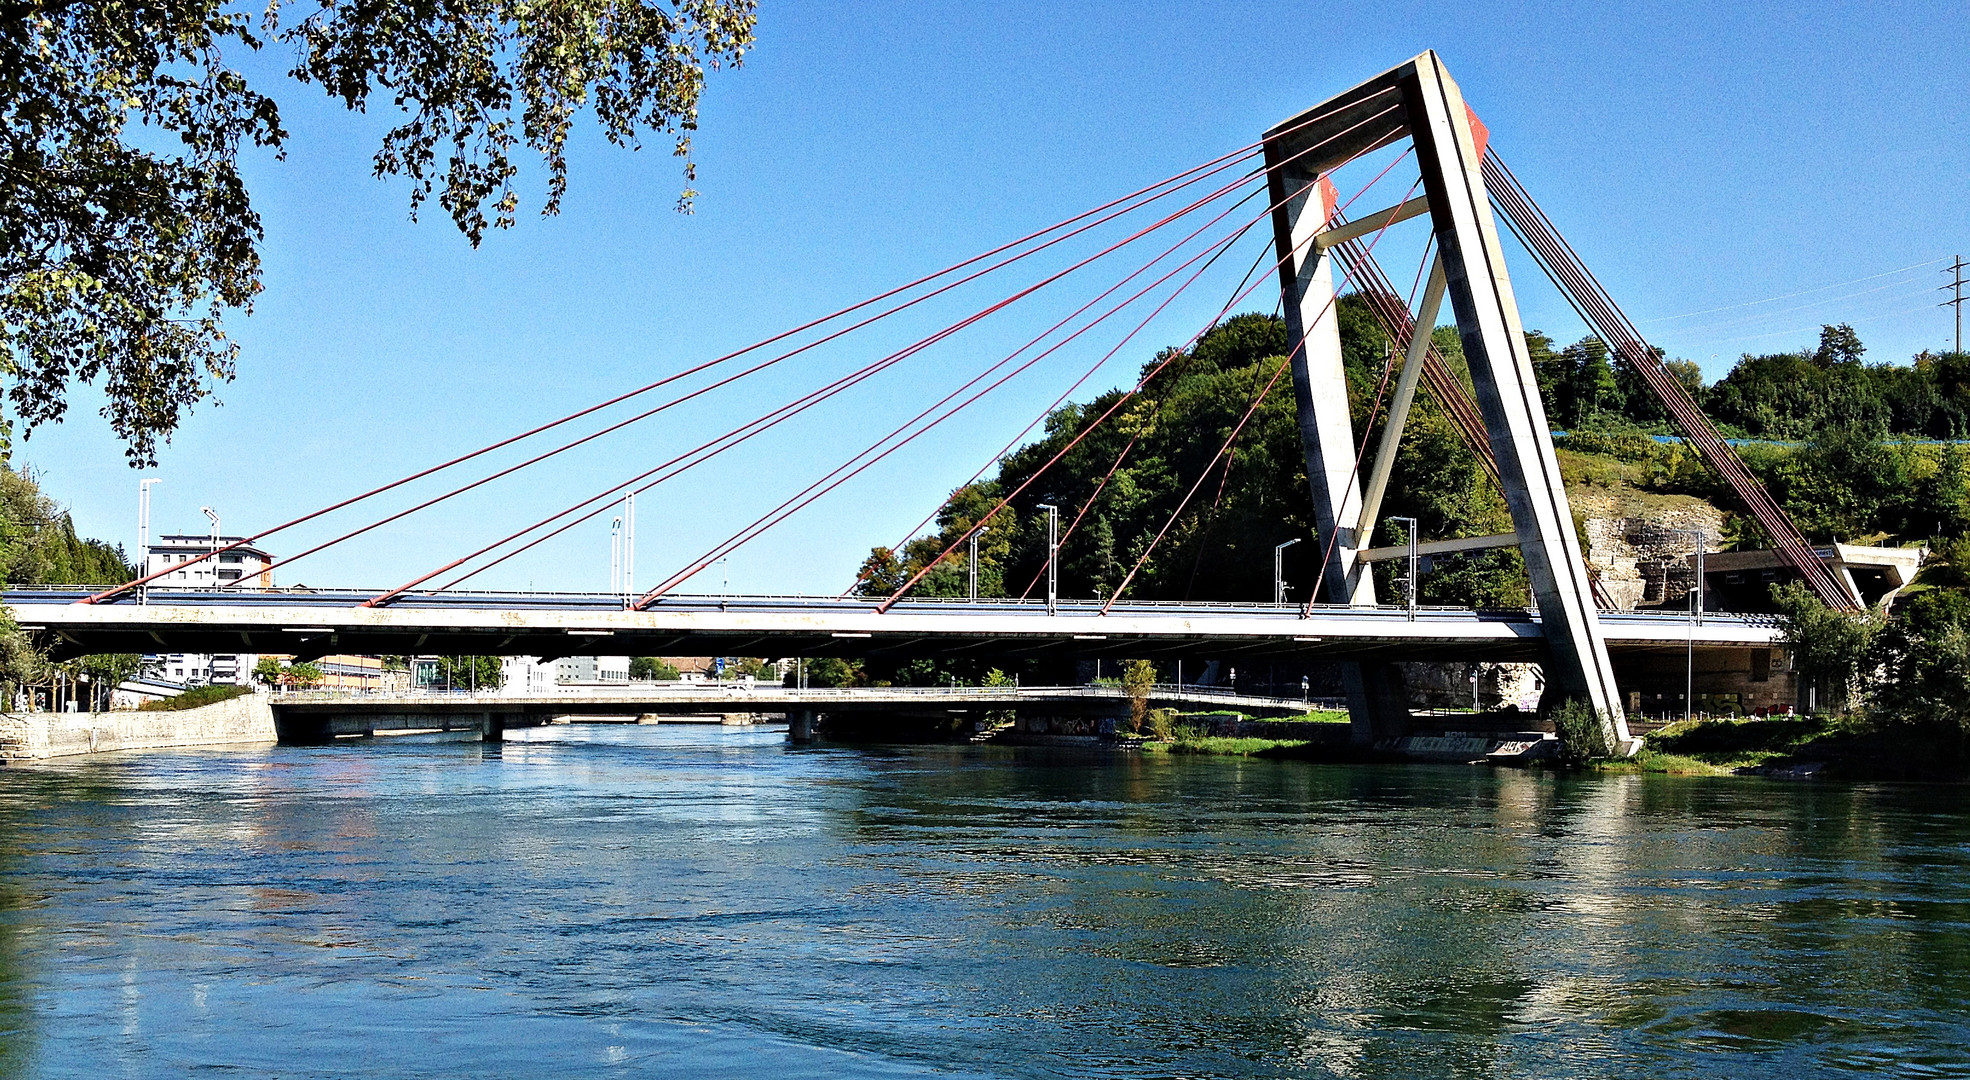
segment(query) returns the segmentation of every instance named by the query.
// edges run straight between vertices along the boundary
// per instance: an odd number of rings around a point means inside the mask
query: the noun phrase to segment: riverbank
[[[0,764],[114,751],[276,742],[276,729],[269,695],[250,694],[190,709],[75,713],[50,713],[0,714]]]

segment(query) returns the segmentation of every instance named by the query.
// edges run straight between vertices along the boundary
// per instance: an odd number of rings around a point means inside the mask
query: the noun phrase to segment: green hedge
[[[189,709],[222,702],[250,694],[252,690],[248,687],[229,685],[207,685],[189,689],[174,697],[147,702],[139,706],[142,711],[173,711]]]

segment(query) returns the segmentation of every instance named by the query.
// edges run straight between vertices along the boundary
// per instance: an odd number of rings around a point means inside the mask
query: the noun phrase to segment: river
[[[1344,767],[1243,759],[1143,757],[975,747],[791,748],[777,729],[595,726],[524,730],[501,746],[414,736],[316,748],[253,748],[113,755],[0,771],[0,1073],[40,1077],[241,1076],[1276,1077],[1970,1075],[1970,807],[1960,789],[1646,776],[1574,777],[1472,767]]]

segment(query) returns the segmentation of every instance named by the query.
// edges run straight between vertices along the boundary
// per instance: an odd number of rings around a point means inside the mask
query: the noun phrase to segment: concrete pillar
[[[504,741],[504,732],[505,728],[504,717],[499,713],[488,712],[482,715],[481,725],[482,741],[492,743],[499,743]]]
[[[794,710],[789,713],[789,741],[795,743],[809,743],[815,740],[815,713],[811,710]]]

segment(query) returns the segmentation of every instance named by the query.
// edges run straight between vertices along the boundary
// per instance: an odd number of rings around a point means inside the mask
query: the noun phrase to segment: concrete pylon
[[[1355,435],[1347,409],[1338,335],[1331,311],[1332,277],[1319,235],[1333,214],[1327,171],[1370,151],[1410,138],[1452,306],[1546,640],[1545,671],[1550,695],[1585,702],[1608,717],[1616,746],[1629,739],[1615,681],[1481,172],[1486,132],[1432,50],[1274,127],[1264,139],[1275,206],[1274,224],[1281,269],[1302,430],[1320,545],[1335,547],[1323,584],[1328,601],[1372,603],[1372,587],[1353,554],[1367,538],[1354,535],[1360,499]],[[1357,728],[1387,729],[1389,702],[1373,700],[1377,677],[1359,672],[1349,680]],[[1392,210],[1373,210],[1355,216],[1363,224],[1389,219]]]

